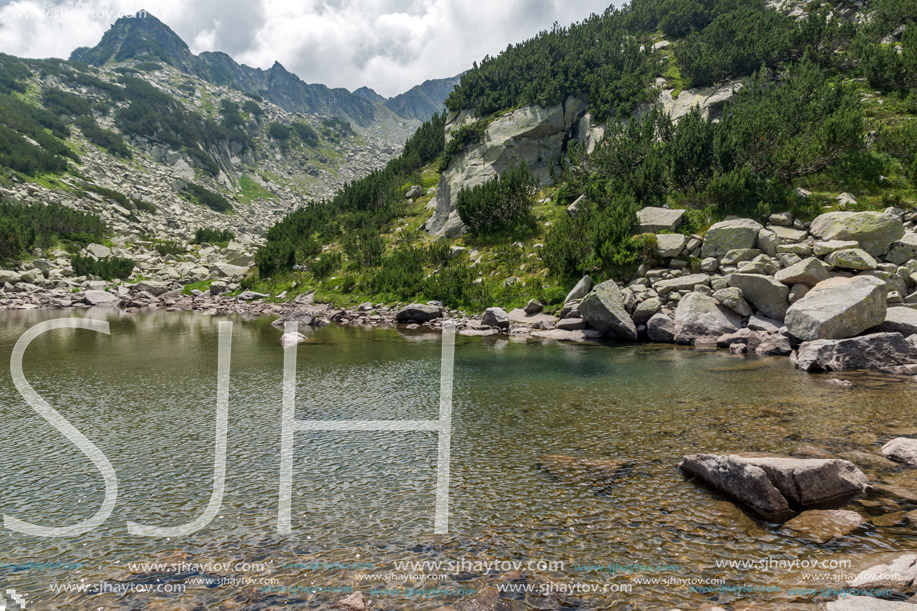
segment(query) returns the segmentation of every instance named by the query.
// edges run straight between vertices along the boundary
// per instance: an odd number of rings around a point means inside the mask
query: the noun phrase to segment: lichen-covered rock
[[[892,244],[903,237],[905,231],[901,218],[891,214],[875,212],[829,212],[817,217],[810,225],[810,233],[823,240],[847,240],[857,242],[861,248],[874,257],[884,256],[889,250]]]
[[[674,231],[681,224],[685,211],[658,207],[647,207],[637,212],[639,227],[639,233],[656,233],[664,231]]]
[[[731,250],[756,248],[758,234],[763,227],[760,223],[750,219],[735,219],[719,222],[710,227],[705,235],[702,250],[702,257],[722,256]]]
[[[642,325],[646,325],[649,320],[661,310],[663,304],[660,299],[653,297],[645,300],[636,306],[632,314],[632,318],[636,326]]]
[[[657,241],[656,254],[661,258],[671,258],[679,256],[684,250],[687,240],[685,235],[677,233],[670,234],[656,234]]]
[[[884,322],[887,310],[886,293],[883,282],[871,276],[858,276],[853,278],[832,278],[818,284],[803,297],[790,306],[786,312],[785,323],[790,333],[799,339],[809,341],[823,339],[842,339],[852,337]]]
[[[837,268],[861,271],[873,270],[877,268],[878,264],[875,258],[862,249],[857,248],[834,251],[824,259],[829,264]]]
[[[613,280],[609,280],[596,286],[583,300],[578,308],[584,320],[594,329],[604,334],[620,339],[631,341],[637,341],[636,327],[625,307],[624,298],[621,291]]]
[[[752,315],[752,309],[743,297],[742,289],[735,287],[728,287],[714,292],[713,297],[722,305],[730,309],[743,317]]]
[[[679,344],[691,344],[700,338],[710,338],[715,339],[723,335],[736,332],[741,326],[741,317],[731,310],[722,306],[712,297],[693,292],[680,299],[675,318],[674,340]]]
[[[830,277],[830,266],[815,257],[810,257],[779,271],[775,275],[775,279],[778,281],[788,285],[801,284],[812,287]]]
[[[727,278],[730,286],[741,289],[744,299],[753,305],[757,310],[766,316],[780,321],[784,320],[789,305],[788,301],[789,289],[786,285],[762,274],[734,273]]]

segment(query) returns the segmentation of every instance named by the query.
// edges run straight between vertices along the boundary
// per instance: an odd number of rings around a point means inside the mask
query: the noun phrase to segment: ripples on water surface
[[[661,346],[573,345],[456,338],[450,535],[432,535],[437,435],[417,432],[297,433],[294,459],[293,536],[276,535],[283,353],[269,319],[233,319],[228,468],[225,498],[219,516],[206,528],[179,541],[128,537],[125,522],[176,526],[198,517],[209,500],[212,476],[218,318],[160,312],[130,316],[92,313],[111,320],[111,336],[80,330],[54,331],[35,340],[25,356],[25,371],[35,389],[105,453],[119,476],[117,509],[102,527],[74,539],[42,539],[0,530],[0,562],[83,562],[83,570],[14,570],[0,566],[0,585],[28,594],[31,609],[254,609],[319,606],[347,594],[262,592],[260,585],[189,586],[182,595],[52,593],[50,584],[113,582],[142,584],[195,577],[128,568],[128,562],[264,563],[264,570],[222,570],[209,575],[223,579],[270,578],[285,586],[350,586],[367,594],[373,588],[349,570],[308,571],[280,567],[289,562],[370,563],[374,573],[387,573],[401,560],[563,560],[565,569],[537,573],[557,584],[633,585],[632,576],[576,572],[577,564],[679,565],[680,570],[648,577],[724,578],[732,585],[802,585],[798,571],[746,571],[717,568],[714,560],[772,557],[855,558],[914,546],[913,526],[866,527],[840,541],[821,546],[783,535],[777,528],[755,520],[718,495],[684,480],[675,465],[686,452],[762,451],[789,454],[808,444],[838,455],[850,451],[875,452],[888,437],[917,432],[917,396],[912,382],[874,376],[848,376],[855,384],[848,389],[796,371],[787,359],[746,358]],[[297,419],[436,419],[438,412],[440,336],[365,329],[324,328],[299,347]],[[25,328],[60,313],[3,313],[0,343],[3,371],[0,386],[0,512],[33,522],[59,527],[91,517],[102,501],[102,478],[85,456],[32,411],[13,388],[7,365],[13,344]],[[504,596],[503,609],[572,607],[628,609],[696,608],[708,602],[782,601],[786,595],[699,595],[680,585],[634,585],[632,592],[566,596]],[[539,467],[540,457],[551,454],[626,462],[618,477],[599,488],[588,481],[558,477]],[[445,581],[421,580],[407,586],[477,588],[479,600],[494,602],[494,587],[515,577],[499,570],[488,575],[468,571]],[[850,507],[868,517],[916,508],[917,499],[872,495]],[[433,609],[457,601],[453,598],[374,597],[375,609]],[[917,491],[917,480],[911,473],[860,464],[871,478]]]

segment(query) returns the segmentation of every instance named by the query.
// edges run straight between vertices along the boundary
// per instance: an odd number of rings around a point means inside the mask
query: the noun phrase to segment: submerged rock
[[[865,522],[864,518],[854,511],[844,510],[808,510],[784,524],[784,530],[795,536],[821,544],[844,537],[861,527]]]

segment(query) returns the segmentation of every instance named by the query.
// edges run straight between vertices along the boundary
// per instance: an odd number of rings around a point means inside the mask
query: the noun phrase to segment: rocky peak
[[[194,67],[195,59],[188,46],[173,30],[149,12],[142,10],[134,15],[119,18],[105,34],[97,46],[90,48],[84,47],[76,49],[71,55],[70,59],[100,66],[112,61],[117,62],[139,58],[158,60],[185,71],[189,71]]]

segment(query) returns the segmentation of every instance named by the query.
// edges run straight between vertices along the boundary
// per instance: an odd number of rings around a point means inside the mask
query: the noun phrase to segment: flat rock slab
[[[802,513],[785,524],[783,529],[794,536],[812,541],[819,544],[823,544],[835,539],[841,538],[848,535],[862,526],[865,522],[864,518],[854,511],[840,510],[810,510]]]
[[[525,310],[521,308],[517,308],[510,311],[508,315],[510,322],[517,324],[544,329],[552,329],[558,321],[556,317],[549,315],[537,313],[535,314],[527,314]]]
[[[899,333],[906,337],[917,334],[917,310],[906,307],[892,307],[887,309],[885,321],[876,330],[880,332],[894,332]]]
[[[663,231],[670,231],[674,230],[681,224],[685,211],[656,207],[647,207],[637,212],[640,233],[657,233]]]
[[[892,440],[883,446],[882,453],[888,459],[908,466],[917,468],[917,439],[900,437]]]
[[[858,574],[856,578],[847,583],[850,587],[867,590],[882,589],[889,589],[898,594],[904,594],[911,593],[917,578],[917,554],[910,553],[899,556],[887,564],[881,564],[866,569]]]

